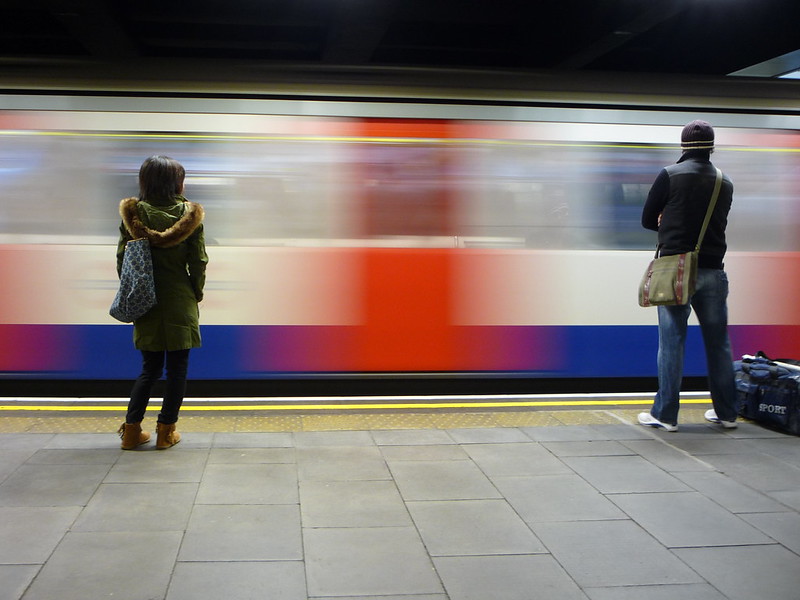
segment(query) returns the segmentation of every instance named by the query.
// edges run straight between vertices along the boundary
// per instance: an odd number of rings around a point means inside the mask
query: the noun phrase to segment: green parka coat
[[[162,202],[146,202],[133,198],[122,199],[119,209],[122,221],[117,252],[117,270],[119,275],[127,241],[144,237],[150,240],[157,304],[149,311],[134,322],[133,340],[136,349],[148,351],[170,351],[194,348],[201,345],[198,302],[202,301],[208,257],[205,250],[203,226],[204,211],[201,205],[191,202],[179,195]]]

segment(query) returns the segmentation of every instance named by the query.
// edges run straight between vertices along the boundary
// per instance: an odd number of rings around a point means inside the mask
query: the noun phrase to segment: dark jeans
[[[179,413],[185,394],[189,354],[189,349],[174,351],[142,351],[143,361],[143,368],[133,387],[126,417],[126,423],[137,423],[143,420],[150,398],[153,385],[161,378],[166,361],[166,387],[162,407],[157,419],[159,423],[172,424],[177,422]]]
[[[727,421],[735,421],[737,416],[736,405],[736,391],[731,346],[727,330],[728,320],[727,301],[729,286],[725,271],[713,269],[699,269],[696,290],[690,301],[690,305],[680,306],[658,306],[659,330],[658,369],[659,387],[650,414],[661,422],[674,425],[678,423],[679,400],[684,360],[684,349],[687,332],[688,318],[693,308],[699,322],[706,353],[710,391],[713,406],[718,418]]]

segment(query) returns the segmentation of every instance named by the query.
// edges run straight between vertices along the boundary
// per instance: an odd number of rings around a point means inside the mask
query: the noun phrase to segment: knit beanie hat
[[[712,127],[708,122],[701,120],[694,120],[686,125],[682,130],[681,139],[681,146],[683,151],[696,149],[703,150],[714,150],[714,131]]]

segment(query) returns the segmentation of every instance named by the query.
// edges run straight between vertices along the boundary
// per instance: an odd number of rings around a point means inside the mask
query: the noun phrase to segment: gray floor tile
[[[25,590],[29,585],[40,569],[40,565],[4,565],[0,564],[0,591],[0,600],[19,600],[22,596]]]
[[[679,560],[632,521],[586,521],[579,522],[545,523],[533,525],[534,531],[572,578],[582,587],[622,586],[627,585],[651,585],[673,583],[703,583],[694,571]]]
[[[276,463],[291,464],[296,462],[295,452],[294,448],[215,448],[211,450],[208,460],[208,464],[243,464]]]
[[[388,481],[357,481],[335,482],[300,481],[300,498],[302,510],[302,522],[304,527],[382,527],[408,526],[412,524],[405,505],[394,482]]]
[[[342,597],[343,596],[333,597],[314,597],[313,600],[449,600],[448,596],[444,594],[427,594],[419,595],[415,594],[413,595],[404,595],[360,596],[356,597],[352,596]]]
[[[81,506],[86,504],[109,470],[109,465],[30,465],[26,464],[19,467],[0,484],[0,506]]]
[[[345,596],[439,594],[444,591],[434,571],[430,560],[414,528],[385,528],[304,529],[304,543],[309,596]]]
[[[495,478],[493,482],[514,509],[527,523],[608,519],[626,519],[627,517],[621,510],[575,473],[563,475],[553,475],[519,478]]]
[[[209,449],[194,449],[182,446],[182,442],[178,446],[162,451],[155,450],[153,445],[147,450],[142,450],[123,452],[117,462],[112,468],[104,483],[142,483],[199,482],[202,476],[209,453]]]
[[[721,593],[708,584],[667,584],[669,585],[608,587],[600,588],[588,588],[584,590],[590,600],[728,600]]]
[[[493,428],[484,428],[452,429],[447,432],[458,444],[487,444],[521,442],[530,442],[530,438],[520,430],[516,428],[512,428],[495,427]]]
[[[574,441],[584,441],[607,440],[611,439],[611,432],[601,431],[590,426],[587,425],[583,426],[557,426],[535,427],[524,427],[519,429],[534,441],[541,442]]]
[[[214,440],[217,434],[212,432],[199,432],[193,431],[187,432],[182,429],[180,423],[179,423],[177,428],[182,437],[181,438],[180,445],[174,450],[199,449],[207,449],[213,447]],[[154,438],[155,440],[155,430],[153,430]]]
[[[174,450],[122,452],[115,434],[0,434],[0,600],[19,597],[30,584],[25,600],[44,598],[164,598],[172,572],[169,600],[216,598],[313,598],[319,600],[459,600],[463,598],[582,598],[592,600],[779,598],[800,585],[800,446],[797,439],[743,424],[731,432],[701,423],[682,424],[679,434],[663,433],[632,425],[322,432],[191,434]]]
[[[43,447],[47,449],[92,449],[99,450],[103,449],[116,450],[120,450],[120,439],[116,431],[110,431],[106,433],[99,434],[95,433],[73,433],[55,434],[49,442]]]
[[[565,463],[600,491],[604,493],[622,493],[672,491],[689,491],[688,487],[680,481],[639,456],[622,456],[618,457],[566,457],[562,459]]]
[[[11,474],[19,467],[19,463],[13,462],[4,461],[0,458],[0,484]]]
[[[667,432],[662,429],[656,428],[638,426],[644,431],[650,432],[650,435],[671,444],[677,442],[687,442],[691,440],[702,441],[722,440],[731,439],[724,433],[727,431],[720,426],[704,421],[702,423],[682,421],[679,416],[679,432]]]
[[[713,471],[709,472],[689,472],[675,473],[676,477],[705,496],[732,512],[737,513],[762,512],[780,512],[786,510],[785,506],[765,494],[736,481],[719,472]]]
[[[750,423],[739,419],[737,429],[727,431],[726,435],[733,438],[744,439],[756,439],[779,438],[784,438],[791,437],[786,434],[777,431],[771,430],[755,423]]]
[[[800,557],[779,545],[764,546],[711,548],[689,548],[672,550],[676,555],[731,600],[785,600],[797,598],[800,584]]]
[[[306,600],[307,596],[303,566],[301,562],[245,562],[177,563],[166,600]]]
[[[629,515],[647,531],[667,547],[698,547],[732,545],[765,544],[773,543],[772,539],[717,504],[696,492],[684,493],[658,493],[615,495],[609,498]]]
[[[93,533],[73,532],[67,534],[35,579],[25,595],[25,600],[82,600],[104,598],[113,598],[117,600],[141,600],[145,598],[164,598],[175,561],[182,532],[149,533]]]
[[[408,502],[409,509],[430,556],[450,556],[542,553],[547,551],[525,523],[504,500],[462,500],[452,501]]]
[[[295,504],[299,502],[297,487],[297,470],[295,465],[285,464],[214,464],[207,466],[197,495],[196,504]]]
[[[417,500],[447,500],[500,498],[500,494],[485,475],[470,461],[409,461],[401,462],[391,463],[391,470],[401,494],[406,501]]]
[[[235,433],[219,432],[214,435],[213,448],[290,448],[294,446],[294,442],[292,433],[284,432],[251,432]]]
[[[800,512],[800,489],[795,489],[791,490],[787,490],[768,492],[767,495],[786,506],[794,509]]]
[[[662,441],[652,440],[628,440],[621,443],[656,466],[668,472],[703,471],[712,471],[713,469],[708,463],[695,457],[690,454]]]
[[[297,469],[300,480],[309,481],[343,481],[366,480],[391,480],[390,472],[382,455],[377,446],[356,448],[348,447],[305,448],[297,449]]]
[[[91,464],[112,465],[119,459],[122,452],[119,448],[101,448],[97,449],[75,448],[72,449],[67,448],[63,449],[42,449],[33,454],[27,462],[30,464],[80,464],[87,465]]]
[[[586,598],[579,588],[558,563],[550,555],[522,556],[445,557],[435,558],[434,563],[444,584],[450,600],[582,600]]]
[[[0,564],[39,564],[44,563],[72,525],[80,512],[80,507],[0,507]]]
[[[702,457],[726,475],[743,484],[761,491],[786,491],[800,489],[800,469],[793,467],[782,461],[770,456],[751,452],[744,454],[714,455]]]
[[[178,557],[179,561],[239,561],[302,560],[302,548],[299,509],[298,505],[199,505],[194,508]]]
[[[72,530],[79,531],[183,531],[186,527],[198,489],[198,483],[148,483],[118,484],[102,484],[79,517]]]
[[[527,443],[489,444],[473,444],[464,446],[464,449],[486,475],[491,478],[498,477],[531,476],[571,473],[570,469],[560,460],[551,453],[541,444],[528,442]]]
[[[371,433],[376,444],[383,446],[404,446],[408,445],[419,446],[429,446],[450,445],[455,443],[445,430],[425,429],[423,430],[373,430]]]
[[[792,465],[800,465],[800,444],[795,436],[785,436],[780,438],[752,439],[747,441],[748,445],[752,446],[754,449],[784,461]]]
[[[38,450],[45,447],[55,434],[23,433],[4,433],[0,435],[0,450]]]
[[[601,425],[592,425],[591,428],[597,432],[601,439],[621,441],[626,440],[652,440],[651,429],[642,427],[637,423],[632,422],[630,423],[609,424]]]
[[[375,445],[375,441],[369,431],[318,431],[314,432],[295,432],[294,437],[296,448],[302,448],[320,446],[371,446]]]
[[[381,446],[381,453],[387,461],[404,460],[417,461],[434,460],[469,460],[469,457],[460,445],[422,445],[420,446]]]
[[[759,529],[768,535],[773,539],[785,546],[790,550],[800,555],[800,515],[795,512],[783,512],[781,513],[773,513],[751,514],[741,515],[741,518]]]
[[[634,451],[617,441],[601,440],[596,441],[562,442],[543,442],[542,445],[549,451],[556,456],[560,457],[583,456],[613,456],[634,455]]]
[[[4,450],[0,451],[0,484],[10,475],[29,459],[29,458],[38,451],[34,449],[23,449],[19,450]]]
[[[675,447],[702,458],[706,455],[739,454],[754,452],[752,447],[740,440],[723,435],[712,433],[708,435],[692,438],[683,435],[675,436],[669,439],[669,443]]]

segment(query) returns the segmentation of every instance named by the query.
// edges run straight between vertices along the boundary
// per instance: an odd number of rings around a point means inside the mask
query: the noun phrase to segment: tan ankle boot
[[[119,429],[118,432],[122,440],[121,445],[122,450],[131,450],[136,448],[140,445],[147,443],[151,438],[150,433],[142,431],[141,422],[137,423],[123,423]]]
[[[157,433],[156,449],[166,449],[178,443],[181,438],[180,434],[175,430],[175,424],[169,424],[157,423],[156,433]]]

